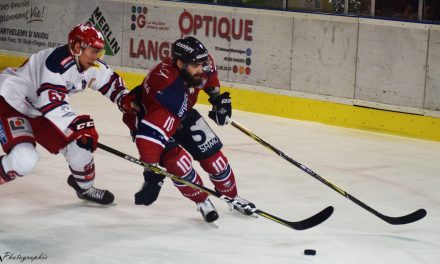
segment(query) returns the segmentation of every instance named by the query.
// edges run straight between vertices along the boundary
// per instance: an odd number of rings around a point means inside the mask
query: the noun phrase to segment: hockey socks
[[[174,184],[183,195],[196,203],[201,203],[207,200],[208,194],[199,190],[197,190],[187,185],[180,183],[176,181],[173,181]],[[188,174],[181,178],[193,183],[200,185],[204,185],[201,178],[193,168]]]
[[[234,174],[230,166],[226,157],[220,151],[207,159],[200,161],[200,164],[205,171],[209,174],[210,179],[214,185],[216,190],[222,194],[231,198],[237,197],[237,190],[235,178]]]

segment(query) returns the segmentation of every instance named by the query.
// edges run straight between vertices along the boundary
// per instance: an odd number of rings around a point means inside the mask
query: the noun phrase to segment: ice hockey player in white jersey
[[[88,88],[98,91],[118,105],[119,109],[129,111],[129,107],[126,102],[130,102],[128,94],[122,79],[105,64],[98,56],[103,53],[105,44],[102,34],[91,26],[81,24],[74,27],[68,36],[68,44],[55,48],[43,50],[34,54],[18,69],[7,68],[0,75],[0,142],[6,155],[0,156],[0,185],[13,180],[18,176],[24,176],[33,170],[39,159],[39,154],[34,147],[38,143],[50,152],[54,154],[60,153],[65,156],[71,173],[67,181],[70,186],[75,189],[77,196],[81,199],[92,201],[101,204],[109,204],[113,202],[115,196],[109,191],[92,187],[95,176],[95,166],[92,152],[96,149],[98,137],[93,121],[89,115],[77,115],[69,104],[69,98],[72,94],[83,91]]]

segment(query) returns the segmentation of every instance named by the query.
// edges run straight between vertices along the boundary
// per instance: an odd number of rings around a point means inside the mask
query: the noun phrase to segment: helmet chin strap
[[[80,46],[80,50],[78,54],[73,52],[72,48],[70,47],[69,46],[70,51],[73,56],[77,66],[77,69],[80,71],[82,71],[82,67],[79,61],[79,57],[82,55],[84,47],[83,49],[83,43],[81,43]]]

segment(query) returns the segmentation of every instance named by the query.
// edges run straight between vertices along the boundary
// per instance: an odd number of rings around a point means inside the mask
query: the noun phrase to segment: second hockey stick
[[[236,128],[262,145],[274,152],[285,160],[299,168],[308,174],[342,195],[361,207],[388,223],[394,225],[398,225],[411,223],[419,220],[423,218],[427,215],[427,211],[424,209],[420,209],[407,215],[397,217],[393,217],[385,215],[372,208],[348,193],[342,189],[319,175],[307,167],[291,158],[256,135],[238,123],[229,118],[228,123],[229,123]]]
[[[97,143],[99,148],[120,157],[139,165],[144,167],[156,173],[167,177],[201,191],[216,197],[229,203],[233,202],[239,206],[244,207],[247,205],[236,201],[215,191],[194,183],[188,181],[180,178],[156,166],[145,163],[140,160],[119,151],[103,144]],[[299,221],[294,222],[288,221],[263,211],[256,208],[252,209],[253,214],[261,216],[278,223],[293,229],[298,230],[305,230],[320,224],[329,218],[332,214],[334,209],[331,205],[320,212],[314,215],[309,218]]]

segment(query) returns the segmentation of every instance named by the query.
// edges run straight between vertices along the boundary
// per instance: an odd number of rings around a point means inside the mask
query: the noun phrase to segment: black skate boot
[[[86,190],[83,189],[79,187],[73,175],[68,176],[68,184],[75,190],[78,197],[80,199],[86,200],[105,205],[111,204],[114,200],[114,196],[111,192],[107,190],[103,190],[92,187]]]
[[[214,206],[210,200],[208,199],[207,198],[204,202],[198,203],[197,204],[197,210],[200,211],[204,219],[207,223],[210,223],[216,221],[219,217],[219,216]]]
[[[256,206],[252,203],[238,196],[236,196],[233,200],[232,202],[228,202],[230,210],[234,209],[244,215],[252,215]],[[237,204],[237,202],[244,205],[244,206]]]

